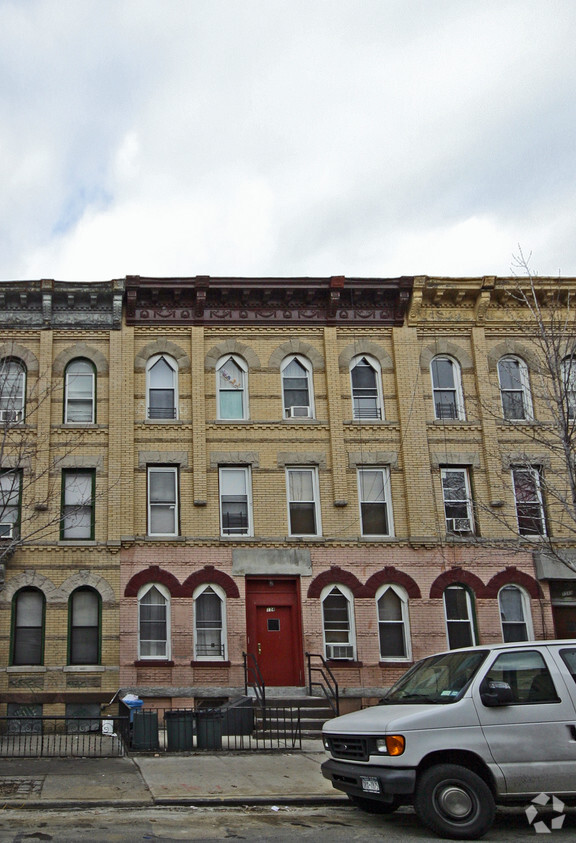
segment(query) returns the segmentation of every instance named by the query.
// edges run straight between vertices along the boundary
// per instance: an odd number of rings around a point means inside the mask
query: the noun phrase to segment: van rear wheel
[[[395,812],[400,805],[400,801],[394,800],[390,802],[386,802],[357,796],[348,794],[349,800],[364,812],[374,814],[391,814]]]
[[[454,764],[439,764],[428,769],[422,774],[417,782],[414,800],[414,807],[417,815],[421,822],[440,836],[452,839],[473,840],[480,838],[488,831],[493,822],[495,814],[495,801],[491,790],[484,780],[470,769]]]

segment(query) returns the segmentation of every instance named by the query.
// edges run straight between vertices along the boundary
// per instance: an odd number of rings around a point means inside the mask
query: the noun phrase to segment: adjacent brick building
[[[532,381],[537,355],[520,307],[505,296],[507,279],[149,278],[130,276],[121,282],[88,285],[45,282],[0,284],[1,357],[25,374],[27,395],[39,379],[49,397],[30,418],[13,416],[15,397],[4,403],[11,435],[38,436],[49,444],[24,465],[13,465],[8,447],[2,457],[4,475],[34,476],[36,459],[51,467],[42,477],[63,491],[50,497],[22,481],[20,515],[40,505],[37,517],[63,519],[52,531],[15,544],[0,597],[0,693],[10,705],[42,704],[46,714],[60,706],[106,702],[121,686],[162,704],[187,704],[199,697],[227,697],[244,686],[243,653],[255,656],[268,688],[306,685],[306,652],[325,657],[346,696],[375,697],[416,659],[436,650],[468,643],[575,634],[576,574],[543,552],[547,502],[539,494],[537,467],[554,459],[525,437],[533,424],[545,421],[547,410]],[[26,664],[26,643],[38,638],[33,663]],[[518,452],[533,459],[518,465]]]

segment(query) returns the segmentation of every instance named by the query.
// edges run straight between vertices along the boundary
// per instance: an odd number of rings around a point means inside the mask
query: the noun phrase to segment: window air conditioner
[[[354,658],[354,651],[352,645],[340,645],[326,644],[326,655],[327,659],[346,659],[350,660]]]
[[[287,409],[287,416],[290,418],[310,418],[310,407],[306,406],[293,406],[288,408]]]
[[[447,530],[450,532],[471,532],[471,522],[469,518],[448,518],[447,521]]]
[[[22,417],[22,410],[4,409],[0,411],[0,422],[9,423],[15,423],[21,421]]]
[[[0,539],[13,539],[14,524],[10,522],[2,522],[0,525]]]

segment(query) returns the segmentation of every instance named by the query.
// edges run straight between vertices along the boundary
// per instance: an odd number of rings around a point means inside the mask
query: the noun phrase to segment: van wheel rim
[[[438,804],[443,813],[448,817],[455,820],[462,820],[469,816],[473,809],[474,805],[469,793],[460,787],[452,785],[441,790],[438,795]]]

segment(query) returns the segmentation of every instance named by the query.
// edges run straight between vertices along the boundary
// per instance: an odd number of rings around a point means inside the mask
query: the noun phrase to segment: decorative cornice
[[[121,327],[122,307],[125,285],[123,279],[103,282],[66,282],[44,279],[35,281],[18,281],[0,282],[0,328],[47,329],[113,330]]]

